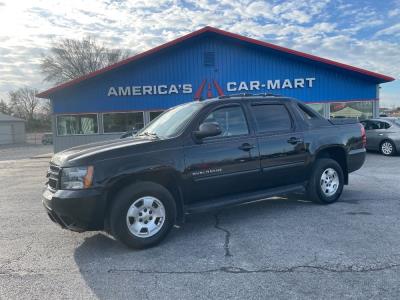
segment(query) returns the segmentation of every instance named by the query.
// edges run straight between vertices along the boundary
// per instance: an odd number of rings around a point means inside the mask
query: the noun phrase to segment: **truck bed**
[[[336,118],[334,119],[329,119],[330,123],[334,125],[338,125],[353,124],[359,123],[359,120],[356,118]]]

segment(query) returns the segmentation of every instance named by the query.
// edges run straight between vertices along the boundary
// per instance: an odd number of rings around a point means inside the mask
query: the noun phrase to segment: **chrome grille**
[[[48,185],[50,189],[55,190],[59,189],[60,173],[61,168],[51,163],[47,172],[47,176],[46,176],[48,179],[47,185]]]

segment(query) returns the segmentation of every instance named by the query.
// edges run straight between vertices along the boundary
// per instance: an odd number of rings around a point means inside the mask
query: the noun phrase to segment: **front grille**
[[[60,175],[61,168],[51,163],[47,172],[47,176],[48,180],[47,185],[48,185],[50,189],[55,190],[59,189]]]

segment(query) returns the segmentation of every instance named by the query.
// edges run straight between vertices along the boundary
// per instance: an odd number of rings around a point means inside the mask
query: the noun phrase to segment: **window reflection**
[[[355,101],[353,102],[336,102],[330,104],[330,118],[350,118],[367,119],[373,117],[373,101]]]
[[[80,115],[63,115],[57,116],[57,133],[59,136],[72,135],[83,135],[96,134],[98,133],[97,114],[84,114]]]
[[[322,116],[324,116],[324,104],[322,103],[309,103],[306,105],[310,107],[317,112]]]
[[[117,133],[121,132],[125,132],[133,129],[136,130],[143,128],[143,112],[133,112],[129,113],[107,113],[103,114],[103,125],[105,133],[111,133],[115,132]]]

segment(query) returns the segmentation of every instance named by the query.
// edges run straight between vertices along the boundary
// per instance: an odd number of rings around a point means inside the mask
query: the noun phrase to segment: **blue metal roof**
[[[272,48],[212,32],[206,32],[161,49],[156,53],[133,60],[65,87],[48,92],[53,102],[54,113],[75,113],[165,109],[200,97],[207,98],[229,93],[273,93],[297,98],[306,102],[318,102],[372,100],[377,99],[377,84],[383,80],[366,73],[355,71]],[[213,56],[213,61],[205,63],[206,56]]]

